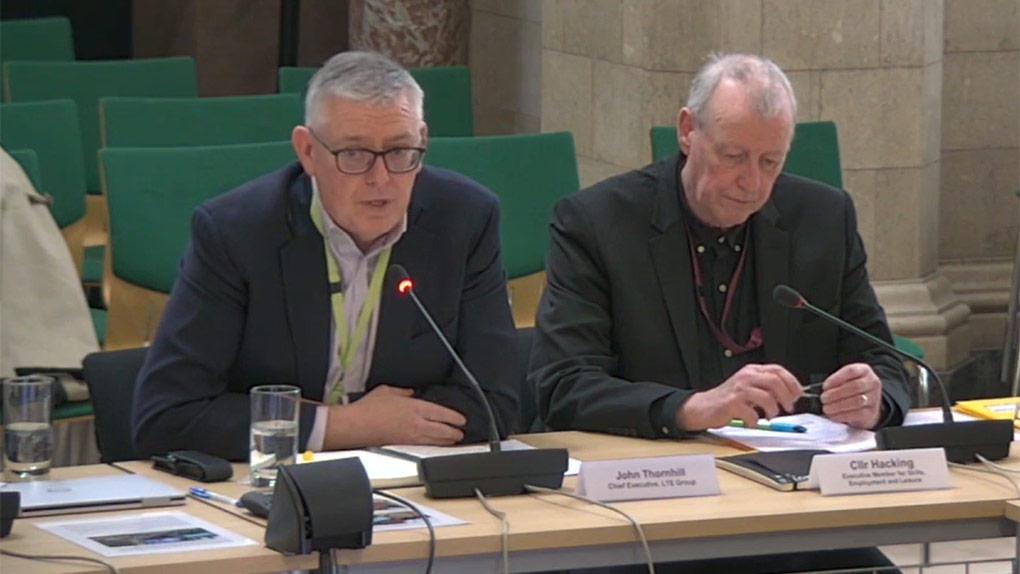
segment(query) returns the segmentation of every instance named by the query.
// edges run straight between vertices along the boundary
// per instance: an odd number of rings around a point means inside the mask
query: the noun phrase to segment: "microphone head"
[[[799,309],[804,308],[805,304],[804,298],[794,289],[784,284],[781,284],[776,286],[773,292],[773,301],[785,307]]]
[[[414,284],[406,270],[401,264],[391,264],[388,271],[393,274],[398,278],[398,282],[396,288],[399,294],[404,295],[410,294],[414,287]]]

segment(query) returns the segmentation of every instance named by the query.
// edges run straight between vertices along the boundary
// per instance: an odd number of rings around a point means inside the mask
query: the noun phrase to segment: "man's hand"
[[[459,429],[468,422],[461,413],[428,401],[413,398],[414,390],[384,385],[380,385],[369,392],[359,400],[347,405],[330,406],[324,442],[324,449],[331,450],[393,444],[419,444],[449,446],[457,443],[463,439],[463,432]]]
[[[825,379],[820,397],[825,415],[832,420],[858,428],[872,429],[881,421],[882,391],[882,383],[869,364],[853,363],[843,367]]]
[[[677,412],[676,419],[679,428],[690,431],[697,431],[725,426],[733,419],[742,420],[747,427],[754,428],[760,418],[771,418],[777,416],[781,409],[792,413],[796,399],[803,394],[803,389],[794,376],[784,368],[775,364],[747,364],[718,387],[692,395]]]

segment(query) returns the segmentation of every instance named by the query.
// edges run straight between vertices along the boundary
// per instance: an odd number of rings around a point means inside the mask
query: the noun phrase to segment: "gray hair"
[[[784,104],[789,103],[791,118],[795,121],[797,109],[796,97],[787,76],[774,62],[765,57],[751,54],[731,54],[725,55],[711,54],[708,62],[693,79],[686,106],[702,125],[706,124],[709,104],[716,89],[723,79],[730,79],[747,87],[756,110],[762,117],[771,118],[780,114],[785,108]]]
[[[361,51],[350,51],[334,55],[316,72],[310,81],[305,101],[305,123],[310,124],[319,117],[322,102],[328,97],[347,99],[362,103],[389,104],[404,95],[408,96],[420,119],[424,119],[423,108],[424,93],[410,73],[398,64],[378,53]]]

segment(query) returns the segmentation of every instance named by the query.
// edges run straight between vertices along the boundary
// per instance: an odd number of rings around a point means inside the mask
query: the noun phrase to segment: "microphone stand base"
[[[976,462],[978,454],[989,460],[998,460],[1008,457],[1014,431],[1013,420],[989,420],[987,421],[964,421],[884,428],[876,432],[876,441],[879,450],[896,450],[920,448],[944,448],[949,461],[960,463]]]
[[[427,496],[433,499],[475,497],[475,488],[488,496],[525,494],[525,485],[529,485],[558,489],[562,486],[563,476],[567,468],[568,458],[567,449],[527,449],[432,457],[421,459],[418,463],[419,477],[425,486]]]

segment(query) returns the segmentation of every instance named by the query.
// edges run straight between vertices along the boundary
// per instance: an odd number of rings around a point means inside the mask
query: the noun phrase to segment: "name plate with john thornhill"
[[[690,455],[649,458],[621,459],[616,460],[583,462],[579,471],[577,493],[601,501],[613,501],[717,495],[720,491],[713,457],[709,455]]]

